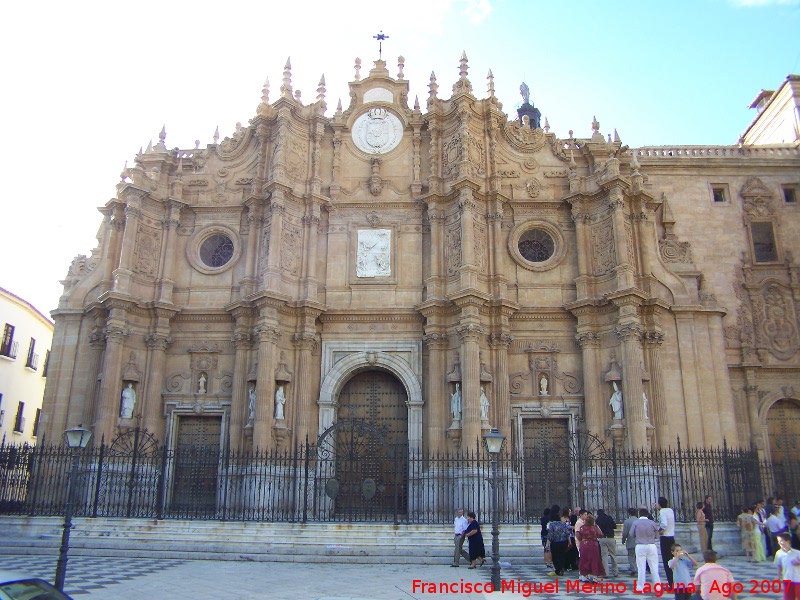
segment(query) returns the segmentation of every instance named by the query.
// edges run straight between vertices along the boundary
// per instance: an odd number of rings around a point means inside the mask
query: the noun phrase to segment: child
[[[676,544],[672,546],[672,559],[667,563],[673,572],[673,579],[675,594],[675,600],[690,600],[692,595],[688,590],[688,586],[694,581],[690,569],[692,565],[697,566],[698,564],[694,558],[682,549],[680,545]]]

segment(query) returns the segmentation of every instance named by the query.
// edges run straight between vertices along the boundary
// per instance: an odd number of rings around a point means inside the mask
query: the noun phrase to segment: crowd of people
[[[674,592],[676,600],[689,600],[697,590],[702,600],[721,600],[736,594],[724,595],[717,590],[731,589],[735,581],[729,570],[717,563],[717,554],[713,547],[714,520],[713,499],[709,496],[697,504],[697,520],[703,565],[675,540],[675,515],[667,498],[661,496],[653,506],[654,515],[645,506],[627,509],[628,517],[622,525],[622,542],[627,549],[631,575],[636,578],[636,585],[639,590],[645,589],[648,571],[653,587],[662,584],[659,572],[659,548],[668,590]],[[616,554],[616,521],[601,508],[594,513],[579,507],[565,508],[555,505],[544,510],[541,520],[541,538],[550,577],[564,576],[567,571],[578,571],[580,581],[593,582],[619,577],[620,572]],[[759,562],[769,556],[778,569],[778,578],[783,582],[784,600],[800,600],[800,532],[798,528],[800,501],[790,510],[786,510],[779,499],[768,498],[767,503],[758,502],[742,511],[737,521],[742,537],[742,546],[749,560]]]

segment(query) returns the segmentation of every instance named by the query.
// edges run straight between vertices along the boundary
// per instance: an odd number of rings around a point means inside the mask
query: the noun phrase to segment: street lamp
[[[72,500],[74,483],[77,475],[80,456],[78,450],[86,447],[91,436],[91,432],[80,425],[79,426],[65,431],[64,436],[72,457],[72,466],[67,478],[65,516],[61,544],[57,564],[54,587],[63,592],[68,555],[70,531],[72,527],[73,504]]]
[[[499,456],[502,451],[506,438],[499,432],[497,428],[493,428],[483,438],[485,448],[491,459],[492,475],[492,567],[491,581],[494,589],[496,591],[501,589],[500,567],[499,560],[499,531],[498,527],[499,513],[499,494],[497,478],[497,469]]]

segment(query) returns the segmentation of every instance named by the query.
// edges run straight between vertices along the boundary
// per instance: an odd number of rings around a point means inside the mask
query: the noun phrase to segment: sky
[[[356,56],[361,58],[365,77],[379,53],[375,34],[385,33],[382,55],[392,75],[397,75],[397,56],[404,56],[410,103],[417,95],[424,111],[431,71],[436,74],[440,98],[449,97],[465,51],[474,95],[486,98],[486,77],[490,68],[504,112],[515,117],[523,80],[530,87],[530,98],[558,137],[589,137],[594,116],[603,135],[617,131],[624,145],[734,145],[756,114],[747,107],[762,88],[776,89],[789,73],[800,73],[800,0],[569,0],[411,0],[384,2],[354,0],[285,2],[139,0],[132,2],[47,1],[6,3],[0,9],[0,70],[3,142],[0,146],[0,235],[6,255],[0,266],[0,285],[46,313],[56,308],[69,265],[77,254],[91,254],[102,219],[97,209],[113,197],[123,167],[166,126],[166,147],[186,149],[210,144],[216,127],[223,139],[254,116],[266,77],[270,82],[270,101],[277,99],[286,60],[291,59],[292,83],[306,105],[314,101],[320,77],[325,74],[327,115],[332,116],[339,97],[347,107]]]

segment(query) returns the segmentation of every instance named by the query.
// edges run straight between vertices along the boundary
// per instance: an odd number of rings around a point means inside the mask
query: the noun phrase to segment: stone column
[[[242,297],[245,298],[256,291],[258,278],[258,240],[260,236],[262,220],[260,213],[260,205],[258,200],[252,197],[245,203],[248,211],[247,217],[248,231],[245,265],[245,274],[240,283],[242,290]]]
[[[575,203],[572,208],[572,218],[576,228],[577,255],[578,261],[578,275],[576,282],[577,299],[582,299],[588,297],[587,283],[590,275],[590,262],[587,257],[587,252],[591,252],[592,244],[590,226],[590,215],[582,212],[582,205],[579,203]]]
[[[317,201],[315,200],[310,203],[309,210],[311,212],[303,217],[303,222],[305,233],[303,237],[305,245],[305,258],[303,266],[303,295],[304,299],[315,302],[318,297],[316,265],[317,255],[318,229],[321,218],[321,208]]]
[[[180,224],[179,218],[182,207],[185,206],[183,203],[172,200],[167,204],[167,213],[166,217],[162,223],[162,227],[165,232],[164,240],[164,244],[161,257],[161,264],[159,269],[160,277],[157,282],[158,294],[158,301],[171,304],[174,284],[172,277],[174,257],[177,253],[176,248],[177,229]]]
[[[651,377],[648,395],[652,409],[651,421],[655,428],[656,444],[657,448],[666,449],[677,440],[674,428],[670,423],[669,416],[669,411],[663,390],[663,374],[660,362],[660,354],[664,336],[660,331],[649,331],[644,334],[645,353],[645,366]]]
[[[758,392],[758,380],[757,369],[751,365],[744,369],[745,381],[744,392],[745,390],[748,415],[751,446],[756,448],[760,459],[763,459],[767,457],[765,440],[762,429],[762,425],[759,419],[758,410],[759,401]]]
[[[603,439],[608,428],[610,409],[608,401],[604,394],[605,388],[603,381],[600,357],[600,337],[596,332],[588,330],[580,330],[575,337],[582,350],[582,357],[584,388],[584,399],[586,431]]]
[[[497,334],[493,334],[490,339],[494,354],[495,371],[494,376],[493,397],[495,421],[492,425],[496,427],[507,439],[509,448],[511,441],[511,416],[508,369],[508,349],[514,337],[505,331]]]
[[[710,357],[712,362],[713,374],[719,411],[720,427],[721,435],[727,443],[728,448],[735,448],[740,446],[745,437],[739,435],[739,429],[735,416],[735,409],[733,396],[729,381],[722,320],[724,313],[720,311],[710,311],[706,313],[711,347]]]
[[[459,190],[459,207],[461,214],[461,245],[460,286],[463,289],[478,289],[477,272],[475,261],[474,234],[474,213],[476,208],[476,204],[473,198],[471,189],[467,188]]]
[[[93,422],[98,394],[98,378],[105,348],[105,337],[94,333],[89,337],[89,343],[91,350],[90,364],[87,376],[86,386],[84,394],[83,414],[81,422],[87,426]],[[95,439],[95,444],[99,441]]]
[[[435,200],[428,201],[427,217],[430,224],[430,267],[429,276],[426,281],[426,292],[425,301],[444,297],[442,277],[444,270],[443,258],[444,256],[444,240],[443,229],[445,217],[444,210],[438,209]]]
[[[313,362],[312,352],[317,343],[316,335],[311,332],[295,334],[292,339],[297,355],[297,367],[296,382],[294,386],[295,414],[295,440],[298,445],[304,445],[307,435],[310,442],[316,441],[318,420],[314,418],[317,410],[319,396],[317,386],[311,386]]]
[[[446,433],[452,421],[452,414],[450,410],[450,396],[446,380],[446,367],[447,335],[437,331],[430,331],[423,336],[423,343],[427,346],[428,356],[428,375],[425,380],[427,391],[427,409],[428,420],[427,427],[428,449],[430,453],[445,453],[447,449],[447,442]]]
[[[123,309],[111,308],[111,316],[105,329],[106,347],[103,359],[101,390],[93,426],[93,434],[98,444],[104,436],[107,444],[113,440],[116,426],[120,411],[122,383],[121,379],[123,358],[125,353],[125,340],[130,334],[121,315],[116,315]]]
[[[253,436],[253,449],[267,450],[272,448],[272,427],[274,422],[275,366],[276,346],[281,333],[275,322],[267,321],[258,326],[256,330],[259,339],[256,402]]]
[[[624,416],[627,428],[628,449],[633,450],[647,449],[648,445],[647,440],[647,423],[644,412],[642,376],[643,355],[641,341],[643,333],[643,329],[639,323],[634,321],[627,321],[615,327],[614,332],[621,342],[623,371],[623,394]]]
[[[161,332],[146,336],[145,340],[148,350],[148,357],[146,363],[148,367],[145,378],[146,386],[144,393],[140,393],[134,411],[134,417],[138,414],[143,416],[143,426],[163,441],[166,437],[163,428],[163,420],[162,391],[165,375],[164,371],[166,363],[166,350],[171,345],[172,341],[165,332]]]
[[[138,228],[141,212],[140,206],[143,194],[137,191],[130,191],[126,192],[125,224],[120,255],[119,267],[113,272],[114,282],[114,291],[127,294],[130,290],[130,281],[132,273],[132,266]]]
[[[269,290],[275,290],[280,289],[281,279],[280,272],[281,244],[285,206],[285,191],[281,188],[273,190],[270,200],[270,212],[267,218],[270,229],[269,243],[268,248],[261,248],[261,254],[267,253],[267,263],[263,274],[262,289]]]
[[[617,265],[614,270],[615,270],[617,281],[617,289],[624,290],[628,289],[634,286],[634,270],[631,264],[631,258],[628,254],[627,235],[627,230],[625,226],[624,204],[622,192],[619,184],[615,184],[609,192],[609,198],[608,203],[612,211],[612,216],[614,244],[617,260]]]
[[[230,440],[230,448],[235,451],[241,451],[244,447],[244,428],[248,421],[249,413],[249,392],[247,378],[249,352],[253,343],[251,335],[238,323],[232,340],[235,347],[235,352],[231,407]]]
[[[680,368],[680,375],[683,388],[683,400],[686,419],[688,439],[687,441],[688,447],[700,447],[704,446],[703,425],[703,416],[701,412],[701,399],[699,393],[697,374],[697,368],[701,361],[696,349],[694,335],[695,321],[692,307],[681,310],[681,307],[674,306],[670,309],[675,314]]]
[[[113,270],[120,265],[119,261],[121,249],[121,233],[124,229],[124,206],[121,202],[115,201],[111,201],[110,208],[109,221],[107,227],[107,239],[103,245],[103,256],[100,263],[103,264],[103,291],[108,291],[112,286]]]
[[[476,439],[479,443],[482,433],[481,429],[480,406],[480,355],[479,340],[485,333],[483,329],[478,323],[468,322],[458,326],[456,330],[461,339],[462,397],[462,431],[461,450],[475,451]],[[475,312],[477,317],[477,306]]]

